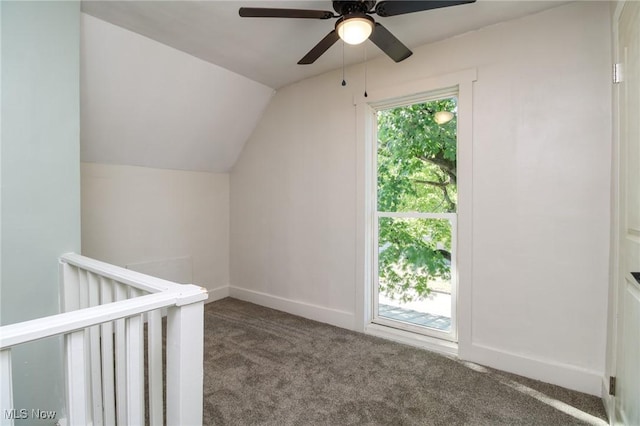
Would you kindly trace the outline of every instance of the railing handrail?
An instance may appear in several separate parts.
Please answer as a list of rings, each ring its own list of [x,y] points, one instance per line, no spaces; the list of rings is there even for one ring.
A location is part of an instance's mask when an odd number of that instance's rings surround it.
[[[150,293],[156,293],[162,291],[182,289],[185,285],[154,277],[103,262],[74,253],[67,253],[60,256],[60,261],[97,274]]]
[[[206,299],[207,295],[206,290],[193,285],[180,285],[182,291],[169,291],[147,295],[54,315],[0,327],[0,351],[17,345],[53,336],[65,334],[106,322],[129,317],[164,307],[177,306],[193,303]]]
[[[86,257],[73,253],[68,253],[60,256],[60,262],[69,264],[123,284],[148,292],[152,294],[132,298],[77,310],[0,327],[0,350],[40,339],[68,333],[103,323],[136,315],[161,308],[173,306],[181,306],[202,301],[208,297],[206,289],[190,284],[179,284],[133,271]]]

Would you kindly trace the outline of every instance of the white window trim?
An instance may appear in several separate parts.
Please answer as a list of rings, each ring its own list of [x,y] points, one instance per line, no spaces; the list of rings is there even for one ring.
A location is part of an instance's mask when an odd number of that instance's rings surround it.
[[[388,107],[410,103],[413,98],[422,100],[441,93],[450,93],[452,89],[457,89],[458,105],[458,152],[457,164],[458,168],[457,253],[457,335],[458,339],[457,352],[460,357],[471,348],[472,242],[472,184],[473,82],[477,80],[477,69],[465,70],[405,83],[400,85],[371,91],[368,97],[362,96],[355,100],[357,121],[356,138],[357,177],[356,208],[356,285],[355,328],[360,331],[375,334],[371,326],[373,316],[372,301],[372,283],[374,269],[372,263],[373,222],[375,203],[372,199],[373,190],[374,162],[371,140],[375,117],[375,111],[382,106]],[[452,354],[451,342],[443,342],[443,351]],[[437,345],[432,345],[431,349],[437,349]]]

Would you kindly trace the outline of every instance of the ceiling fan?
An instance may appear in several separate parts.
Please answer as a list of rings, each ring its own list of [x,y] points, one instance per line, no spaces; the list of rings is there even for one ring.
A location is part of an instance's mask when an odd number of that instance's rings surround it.
[[[412,55],[411,51],[381,24],[376,22],[370,15],[375,14],[381,17],[387,17],[470,3],[477,0],[442,0],[434,1],[424,0],[420,1],[416,0],[405,1],[395,0],[389,0],[376,3],[376,0],[361,0],[343,1],[333,0],[333,8],[337,14],[330,11],[295,9],[263,8],[241,7],[238,14],[242,17],[292,18],[313,19],[325,19],[338,18],[335,28],[330,32],[297,63],[300,64],[312,64],[340,38],[348,44],[359,44],[369,39],[392,59],[397,63]]]

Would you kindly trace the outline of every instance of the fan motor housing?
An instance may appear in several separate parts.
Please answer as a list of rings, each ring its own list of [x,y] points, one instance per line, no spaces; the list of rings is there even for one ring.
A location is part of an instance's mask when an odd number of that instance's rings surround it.
[[[365,14],[372,9],[376,2],[375,0],[345,1],[333,0],[333,7],[336,12],[341,15],[361,14]]]

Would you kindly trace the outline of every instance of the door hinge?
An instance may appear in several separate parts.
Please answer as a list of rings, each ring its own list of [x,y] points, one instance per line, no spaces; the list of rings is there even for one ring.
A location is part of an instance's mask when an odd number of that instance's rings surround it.
[[[615,84],[619,83],[623,81],[623,71],[622,64],[620,63],[616,63],[614,64],[613,65],[613,83]]]
[[[610,376],[609,381],[609,395],[614,396],[615,396],[616,392],[616,377],[612,376]]]

